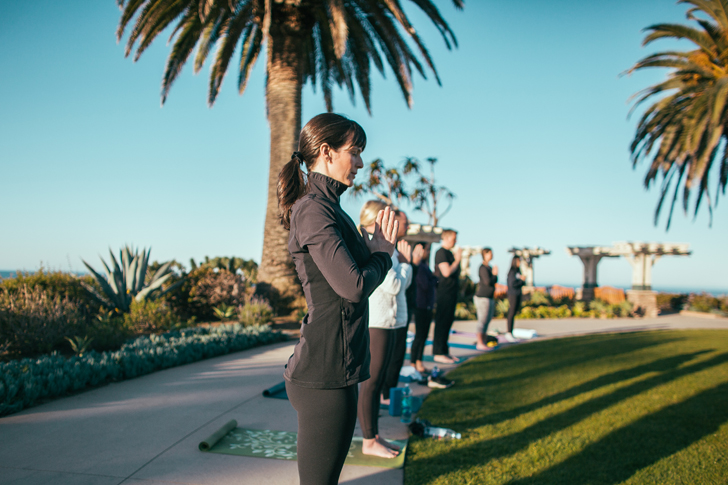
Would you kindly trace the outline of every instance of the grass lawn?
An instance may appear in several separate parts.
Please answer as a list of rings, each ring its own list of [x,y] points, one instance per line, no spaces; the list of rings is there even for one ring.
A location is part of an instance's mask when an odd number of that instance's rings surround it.
[[[405,484],[514,484],[728,484],[728,330],[685,330],[587,336],[521,344],[474,358],[447,375],[458,383],[450,389],[431,392],[417,416],[463,433],[462,441],[442,441],[412,437],[405,466]]]

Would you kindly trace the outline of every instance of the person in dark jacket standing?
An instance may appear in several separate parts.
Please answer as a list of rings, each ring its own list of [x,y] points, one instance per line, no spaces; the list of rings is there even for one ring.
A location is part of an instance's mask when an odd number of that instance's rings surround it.
[[[515,315],[518,313],[522,298],[522,293],[521,289],[525,282],[525,276],[522,275],[520,270],[521,258],[515,255],[512,260],[507,279],[507,295],[509,303],[509,307],[507,315],[507,319],[508,331],[505,335],[505,339],[510,342],[516,342],[517,340],[512,333],[514,326]]]
[[[389,207],[379,213],[371,239],[359,233],[355,224],[340,206],[340,196],[351,185],[357,172],[363,165],[360,155],[366,144],[366,134],[357,123],[339,115],[327,113],[316,116],[305,125],[300,135],[299,149],[279,173],[277,192],[282,225],[290,230],[288,246],[307,301],[308,311],[302,322],[301,335],[287,364],[284,375],[288,397],[298,415],[298,432],[297,445],[299,478],[302,485],[336,484],[348,452],[356,423],[358,384],[369,378],[368,296],[380,285],[391,266],[398,225]],[[306,164],[307,176],[301,169],[300,164]]]
[[[462,249],[458,247],[453,254],[452,250],[457,240],[457,232],[451,229],[443,230],[441,247],[435,254],[435,275],[438,279],[435,316],[435,326],[433,338],[433,354],[435,362],[449,364],[459,362],[455,358],[449,355],[448,341],[451,328],[453,323],[459,289],[459,280]]]
[[[415,336],[411,347],[410,360],[412,364],[418,372],[422,373],[426,372],[423,362],[423,353],[432,320],[437,284],[438,280],[429,268],[430,248],[430,243],[418,243],[414,248],[423,247],[422,257],[417,270],[417,275],[413,284],[416,288],[415,311]]]
[[[474,298],[474,302],[476,309],[478,325],[477,330],[477,337],[476,350],[488,350],[486,343],[488,326],[494,314],[495,306],[494,298],[495,288],[498,277],[498,267],[494,265],[491,269],[490,262],[493,257],[492,249],[487,247],[482,250],[483,262],[479,269],[479,281]]]

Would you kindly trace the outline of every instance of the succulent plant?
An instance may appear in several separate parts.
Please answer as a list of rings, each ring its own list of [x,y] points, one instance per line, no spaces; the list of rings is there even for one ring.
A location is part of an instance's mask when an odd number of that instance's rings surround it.
[[[145,282],[151,248],[148,250],[142,249],[141,253],[126,246],[120,252],[121,266],[110,249],[111,260],[113,271],[102,258],[100,258],[105,270],[105,276],[96,271],[86,262],[82,260],[84,264],[92,274],[101,288],[101,292],[87,283],[81,282],[85,289],[104,306],[110,309],[125,313],[129,311],[132,300],[141,301],[145,299],[153,299],[169,292],[180,286],[184,278],[164,290],[162,286],[172,275],[171,267],[172,261],[163,264],[154,274],[147,285]]]

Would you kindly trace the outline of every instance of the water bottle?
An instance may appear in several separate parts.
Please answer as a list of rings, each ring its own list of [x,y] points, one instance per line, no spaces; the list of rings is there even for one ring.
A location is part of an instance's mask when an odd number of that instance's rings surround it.
[[[450,429],[438,427],[426,426],[424,432],[424,436],[434,438],[440,440],[461,439],[461,434],[454,431]]]
[[[392,416],[400,416],[402,407],[402,398],[403,388],[397,387],[390,389],[390,397],[389,414]]]
[[[411,403],[411,391],[408,384],[405,384],[402,394],[401,416],[400,420],[402,423],[409,424],[411,421],[411,412],[412,408]]]
[[[439,369],[437,365],[435,365],[432,370],[430,376],[432,380],[436,379],[439,375]]]

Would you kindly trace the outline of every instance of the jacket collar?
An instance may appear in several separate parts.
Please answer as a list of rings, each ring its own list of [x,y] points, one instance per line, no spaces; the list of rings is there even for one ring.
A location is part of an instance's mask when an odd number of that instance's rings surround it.
[[[332,178],[317,172],[310,172],[308,176],[307,184],[309,193],[313,193],[332,200],[338,203],[340,197],[348,188],[348,186]]]

